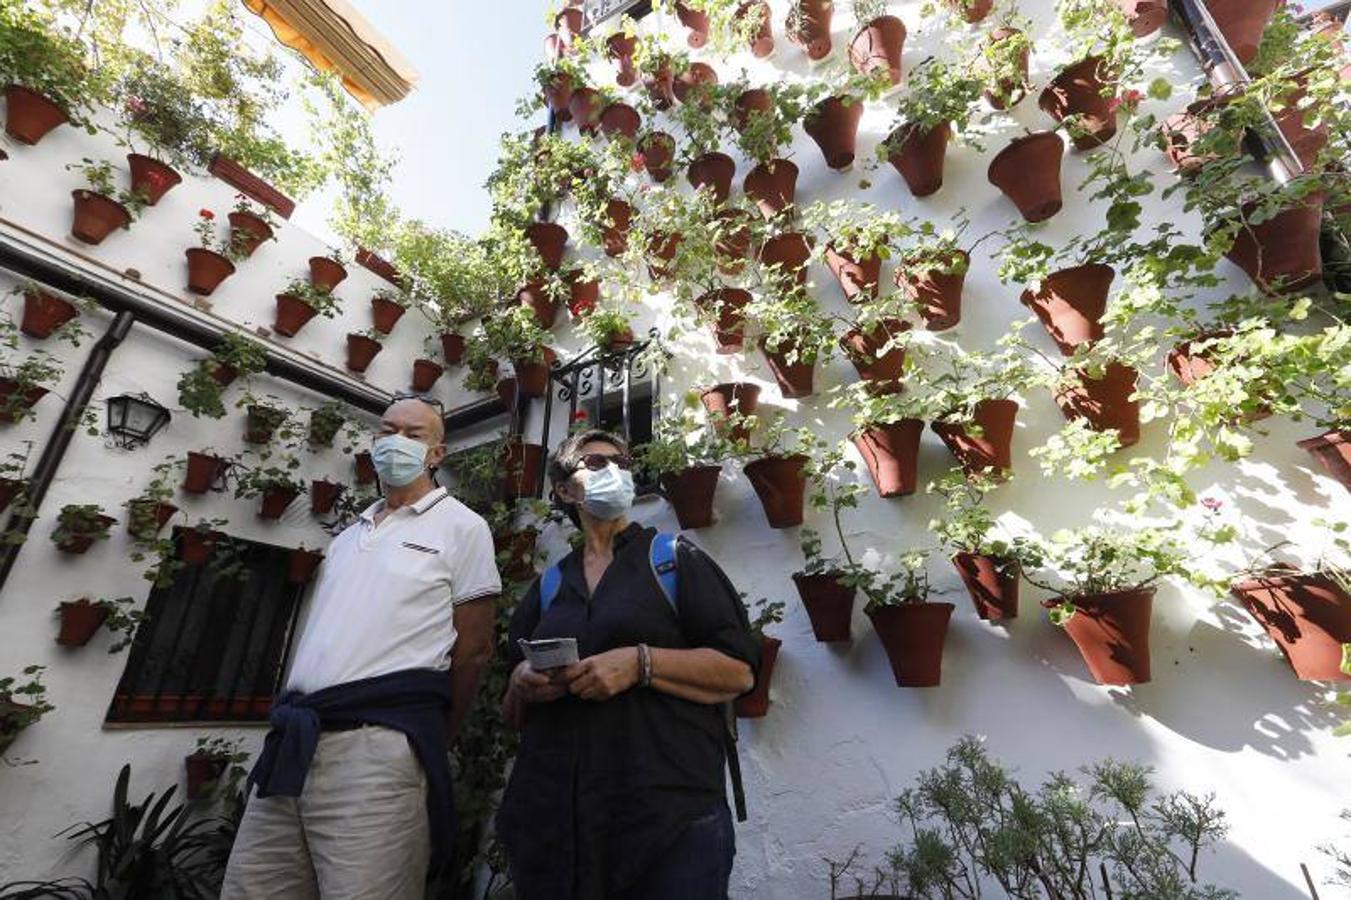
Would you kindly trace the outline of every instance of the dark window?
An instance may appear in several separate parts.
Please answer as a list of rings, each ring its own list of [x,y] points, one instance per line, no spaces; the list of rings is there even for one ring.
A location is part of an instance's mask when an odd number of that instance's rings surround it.
[[[220,535],[206,563],[178,567],[169,585],[152,589],[141,624],[130,649],[126,667],[107,715],[110,722],[266,721],[273,692],[277,690],[304,586],[287,581],[292,550]],[[184,529],[175,529],[175,545],[181,552]]]

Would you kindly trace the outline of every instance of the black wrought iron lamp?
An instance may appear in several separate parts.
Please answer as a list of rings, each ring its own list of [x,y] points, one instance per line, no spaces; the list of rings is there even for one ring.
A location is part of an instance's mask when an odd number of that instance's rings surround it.
[[[130,449],[147,444],[153,436],[167,425],[171,417],[170,412],[146,393],[118,395],[107,399],[107,430],[115,445],[124,449]]]

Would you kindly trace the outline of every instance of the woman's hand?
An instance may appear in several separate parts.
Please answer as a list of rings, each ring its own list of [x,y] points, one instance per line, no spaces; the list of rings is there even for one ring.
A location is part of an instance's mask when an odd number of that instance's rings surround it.
[[[594,701],[606,701],[634,687],[640,680],[638,649],[634,647],[623,647],[597,654],[565,668],[562,673],[562,681],[566,683],[568,692],[585,700]]]
[[[565,680],[553,678],[546,674],[538,672],[531,668],[529,662],[522,660],[513,671],[510,678],[509,688],[521,701],[528,703],[541,703],[554,701],[567,694],[568,688]]]

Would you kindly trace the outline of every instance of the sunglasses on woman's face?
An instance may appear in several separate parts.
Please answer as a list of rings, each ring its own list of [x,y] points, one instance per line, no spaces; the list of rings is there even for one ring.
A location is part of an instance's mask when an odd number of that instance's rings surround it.
[[[629,470],[631,466],[631,457],[619,453],[614,455],[596,452],[585,454],[580,457],[577,469],[585,468],[592,471],[599,471],[604,469],[612,462],[622,470]]]

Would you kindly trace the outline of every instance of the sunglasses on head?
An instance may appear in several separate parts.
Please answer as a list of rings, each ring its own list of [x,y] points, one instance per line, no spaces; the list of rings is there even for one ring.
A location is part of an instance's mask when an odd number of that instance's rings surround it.
[[[444,418],[444,407],[441,401],[436,398],[426,394],[408,391],[399,391],[392,396],[395,401],[410,399],[417,400],[438,410]]]
[[[613,462],[620,470],[629,470],[631,466],[631,458],[623,454],[610,454],[596,452],[585,454],[580,457],[578,465],[573,471],[577,471],[583,468],[593,471],[601,471]]]

